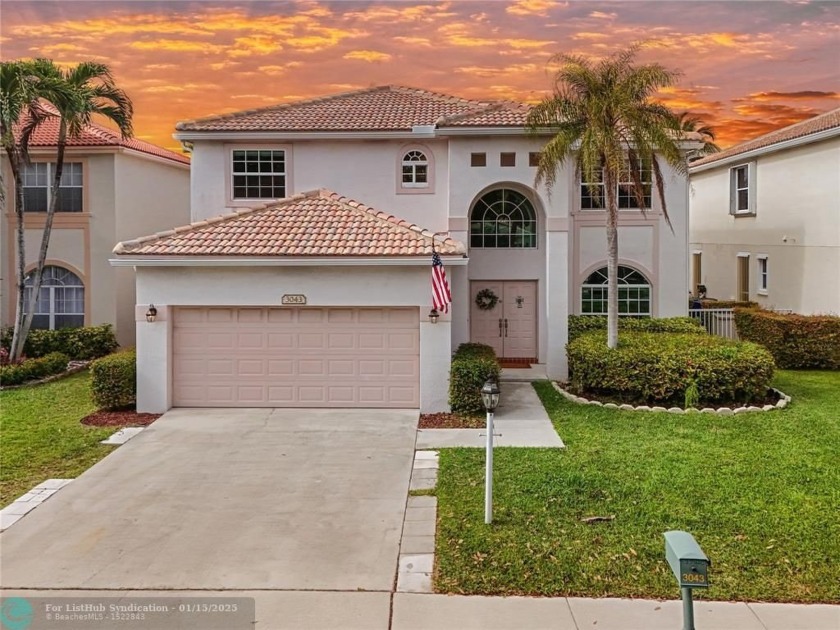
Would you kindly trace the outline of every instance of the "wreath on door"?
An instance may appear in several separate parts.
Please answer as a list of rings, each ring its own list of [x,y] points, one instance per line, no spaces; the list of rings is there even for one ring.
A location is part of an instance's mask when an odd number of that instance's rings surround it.
[[[476,304],[480,310],[491,310],[495,307],[499,300],[498,296],[490,289],[486,288],[478,292],[475,299]]]

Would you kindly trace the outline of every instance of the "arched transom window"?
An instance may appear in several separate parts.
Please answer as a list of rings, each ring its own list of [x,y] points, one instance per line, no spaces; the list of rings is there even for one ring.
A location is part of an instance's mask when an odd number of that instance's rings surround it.
[[[41,288],[35,306],[35,314],[32,321],[32,328],[41,329],[53,329],[69,327],[78,327],[84,325],[84,286],[80,278],[75,274],[64,268],[56,266],[45,266],[43,271]],[[30,273],[26,279],[26,303],[28,305],[34,282],[34,273]]]
[[[532,204],[523,194],[511,189],[497,189],[487,193],[478,200],[472,210],[470,228],[471,233],[470,240],[471,247],[482,248],[535,248],[537,244],[537,226],[536,213]]]
[[[405,188],[423,188],[428,186],[428,167],[429,165],[427,157],[422,151],[416,150],[410,150],[403,156],[402,165],[402,186]]]
[[[651,285],[644,275],[631,267],[619,265],[618,270],[618,309],[619,315],[635,316],[651,316]],[[606,266],[594,272],[587,277],[581,288],[581,314],[607,315],[607,295],[608,271]]]

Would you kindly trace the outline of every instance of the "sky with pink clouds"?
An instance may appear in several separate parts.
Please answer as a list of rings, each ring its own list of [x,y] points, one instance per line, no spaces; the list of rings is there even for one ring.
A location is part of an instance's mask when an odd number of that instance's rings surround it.
[[[41,1],[3,0],[0,9],[0,56],[5,59],[45,56],[67,65],[91,59],[109,63],[118,82],[134,100],[136,136],[174,149],[178,146],[171,136],[177,121],[383,84],[402,84],[477,99],[512,99],[534,103],[551,90],[555,53],[601,56],[641,40],[645,42],[639,61],[657,61],[682,72],[681,84],[659,95],[676,112],[688,110],[702,116],[716,129],[721,145],[727,146],[840,106],[840,2],[775,1],[563,2],[557,0],[374,2],[334,1],[271,2]]]

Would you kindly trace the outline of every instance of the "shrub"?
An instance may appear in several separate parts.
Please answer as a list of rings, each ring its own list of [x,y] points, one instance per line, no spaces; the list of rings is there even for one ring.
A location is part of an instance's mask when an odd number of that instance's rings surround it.
[[[59,352],[54,352],[39,358],[28,359],[16,364],[10,364],[0,367],[0,384],[7,386],[18,385],[27,381],[36,380],[60,373],[66,370],[69,360],[68,356]]]
[[[136,351],[132,349],[127,351],[117,353],[98,359],[91,365],[92,379],[91,389],[94,402],[99,408],[112,409],[127,407],[136,404]]]
[[[766,347],[773,356],[779,368],[786,369],[840,369],[840,317],[821,315],[808,316],[795,314],[781,314],[763,310],[735,309],[735,322],[739,336],[743,339],[756,342]]]
[[[490,346],[474,343],[460,344],[453,357],[450,372],[449,403],[453,412],[470,414],[483,412],[484,408],[480,394],[481,388],[488,379],[499,381],[500,368],[494,352]]]
[[[619,317],[619,331],[642,331],[656,333],[689,333],[702,334],[706,332],[702,325],[698,320],[688,317],[653,318]],[[572,341],[585,332],[600,330],[606,330],[607,320],[606,316],[584,315],[570,315],[568,319],[569,333],[569,340]]]
[[[741,307],[746,308],[758,308],[758,303],[750,301],[726,300],[711,300],[707,299],[699,301],[699,307],[705,309],[725,309]],[[698,301],[689,300],[689,308],[697,308]]]
[[[709,335],[685,334],[661,334],[642,332],[626,332],[619,340],[619,347],[611,350],[606,347],[606,332],[586,333],[567,345],[573,386],[585,392],[617,398],[625,402],[680,406],[688,398],[707,404],[745,403],[762,399],[767,392],[774,370],[773,358],[766,349],[754,343],[729,340]]]
[[[65,354],[73,360],[91,360],[114,352],[118,346],[111,324],[104,324],[97,326],[70,328],[62,328],[54,330],[35,329],[30,331],[25,342],[23,354],[28,357],[38,358],[53,352],[60,352]],[[8,328],[3,332],[2,343],[3,348],[10,348],[12,335],[12,329]]]

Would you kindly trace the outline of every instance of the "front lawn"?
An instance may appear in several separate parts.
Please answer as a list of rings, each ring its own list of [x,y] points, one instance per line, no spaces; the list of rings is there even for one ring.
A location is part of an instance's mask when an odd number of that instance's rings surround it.
[[[80,425],[79,420],[95,410],[90,394],[90,376],[87,371],[51,383],[0,392],[0,507],[4,506],[36,485],[49,478],[74,478],[112,451],[113,447],[101,445],[100,441],[116,431],[113,427],[99,428]]]
[[[453,593],[562,596],[676,598],[680,594],[664,556],[663,531],[680,528],[692,533],[711,559],[710,589],[694,591],[701,598],[745,601],[836,602],[840,580],[840,520],[836,514],[840,499],[840,422],[837,407],[840,372],[779,372],[774,385],[793,397],[793,405],[785,410],[724,417],[703,414],[689,416],[617,411],[576,405],[563,399],[547,382],[535,386],[566,445],[566,450],[503,448],[495,450],[495,523],[488,527],[483,524],[483,449],[452,449],[440,451],[435,583],[437,592]],[[585,524],[582,517],[615,515],[615,520]]]

